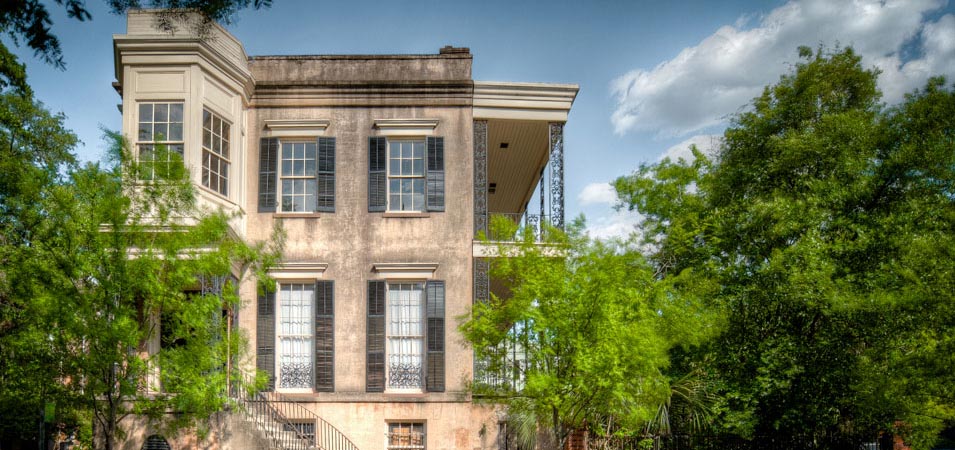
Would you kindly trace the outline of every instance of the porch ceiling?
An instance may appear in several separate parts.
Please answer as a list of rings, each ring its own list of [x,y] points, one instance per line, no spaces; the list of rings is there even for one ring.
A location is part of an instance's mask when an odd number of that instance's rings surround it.
[[[488,121],[488,212],[497,213],[524,213],[525,206],[532,196],[540,178],[541,171],[548,161],[549,153],[548,123],[544,121],[512,120],[493,119]],[[489,192],[493,183],[495,192]],[[508,148],[501,148],[506,143]]]

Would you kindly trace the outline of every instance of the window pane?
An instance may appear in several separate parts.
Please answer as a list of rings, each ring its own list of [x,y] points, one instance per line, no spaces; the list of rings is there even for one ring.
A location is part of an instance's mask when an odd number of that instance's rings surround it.
[[[295,159],[304,159],[304,148],[303,144],[293,144],[294,151],[293,155]]]
[[[411,175],[412,173],[412,161],[407,159],[403,159],[401,162],[401,174],[404,175]]]
[[[211,114],[208,110],[203,110],[203,119],[202,123],[204,129],[207,129],[211,131],[211,120],[212,122]]]
[[[393,158],[399,158],[400,156],[400,143],[398,142],[391,142],[390,145],[390,157]]]
[[[169,140],[175,141],[179,141],[183,140],[182,129],[183,125],[180,123],[174,123],[169,125]]]
[[[283,160],[282,163],[282,175],[284,176],[288,176],[292,175],[292,162],[289,160]]]
[[[316,157],[316,152],[317,144],[315,143],[306,143],[305,146],[305,153],[304,158],[314,160]]]
[[[424,142],[420,141],[415,141],[413,144],[413,157],[416,158],[423,158],[424,154]]]
[[[400,159],[393,159],[389,161],[389,175],[393,176],[400,175]]]
[[[150,103],[144,103],[139,105],[139,122],[151,122],[153,117],[153,105]]]
[[[152,123],[139,123],[139,140],[144,141],[152,141]]]
[[[315,176],[316,172],[315,167],[315,160],[313,159],[307,159],[305,162],[305,175],[308,176]]]
[[[156,123],[154,126],[154,139],[157,141],[163,141],[168,140],[168,124],[164,123]]]
[[[293,174],[297,176],[301,176],[305,175],[304,162],[303,160],[296,160],[294,161],[293,170]]]
[[[289,159],[293,157],[292,149],[292,145],[291,144],[283,143],[282,146],[282,153],[281,157],[284,159]]]
[[[170,104],[170,122],[183,122],[183,104]]]
[[[422,176],[423,174],[423,159],[417,159],[413,160],[413,169],[412,174],[416,176]]]
[[[168,122],[168,104],[155,104],[154,115],[154,122]]]

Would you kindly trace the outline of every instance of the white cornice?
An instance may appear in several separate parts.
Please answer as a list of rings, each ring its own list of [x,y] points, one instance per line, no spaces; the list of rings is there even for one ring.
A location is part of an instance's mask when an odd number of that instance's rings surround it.
[[[376,119],[373,124],[379,131],[379,135],[384,136],[425,136],[433,134],[434,130],[439,123],[439,119]]]
[[[473,115],[474,119],[495,119],[540,120],[565,122],[579,90],[579,86],[574,84],[528,83],[474,81]]]
[[[254,79],[245,62],[235,57],[230,58],[211,46],[209,42],[195,38],[178,38],[151,36],[114,35],[114,62],[117,80],[123,80],[122,68],[126,65],[136,65],[141,66],[158,65],[162,66],[198,64],[211,74],[219,73],[224,82],[238,84],[243,92],[246,100],[250,99],[254,89]]]
[[[437,263],[374,263],[373,270],[385,279],[429,279],[433,277],[438,265]]]
[[[321,278],[328,266],[328,263],[308,262],[281,262],[269,271],[270,276],[276,279],[285,279],[283,280],[293,279],[304,280]]]
[[[274,119],[265,121],[266,132],[265,137],[281,137],[292,136],[305,137],[320,136],[324,135],[325,131],[330,124],[330,120],[324,119]]]

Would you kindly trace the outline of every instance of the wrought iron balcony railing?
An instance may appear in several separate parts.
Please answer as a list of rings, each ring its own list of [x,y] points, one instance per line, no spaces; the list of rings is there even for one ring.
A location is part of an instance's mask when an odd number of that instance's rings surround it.
[[[487,234],[490,241],[512,241],[520,239],[525,232],[532,233],[536,242],[545,242],[547,239],[547,230],[549,225],[552,225],[548,215],[534,214],[526,213],[522,214],[516,213],[505,213],[489,212],[489,229]],[[502,219],[506,219],[517,225],[517,229],[512,233],[503,233],[494,226],[495,222]]]

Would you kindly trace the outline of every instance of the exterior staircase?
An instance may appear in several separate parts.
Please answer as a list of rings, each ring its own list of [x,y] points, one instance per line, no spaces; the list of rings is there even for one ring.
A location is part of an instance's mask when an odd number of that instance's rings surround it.
[[[359,450],[342,432],[299,403],[274,392],[254,392],[238,386],[232,389],[233,397],[238,407],[237,415],[263,436],[269,442],[269,450]],[[247,387],[255,384],[247,380]]]

